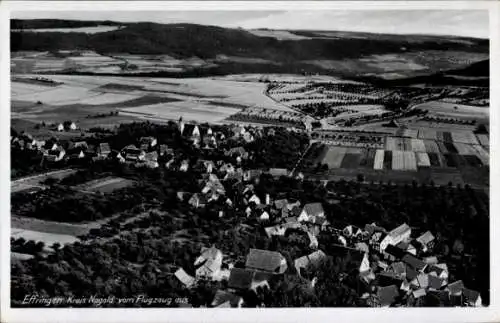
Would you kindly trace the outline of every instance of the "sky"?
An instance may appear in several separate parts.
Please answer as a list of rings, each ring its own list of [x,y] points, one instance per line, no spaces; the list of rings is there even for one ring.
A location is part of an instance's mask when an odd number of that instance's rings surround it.
[[[488,38],[489,34],[488,10],[320,10],[300,11],[294,10],[292,11],[34,11],[12,12],[10,17],[22,19],[38,19],[42,18],[84,20],[109,20],[127,22],[147,21],[161,23],[191,23],[211,25],[234,28],[240,27],[248,29],[266,28],[273,29],[304,29],[350,31],[403,34],[426,34],[464,36],[484,38]]]

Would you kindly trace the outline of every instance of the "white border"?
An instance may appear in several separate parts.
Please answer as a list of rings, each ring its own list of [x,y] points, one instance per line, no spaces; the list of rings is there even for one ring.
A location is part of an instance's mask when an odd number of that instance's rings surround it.
[[[490,130],[490,153],[491,157],[490,176],[490,239],[491,268],[490,272],[491,304],[488,308],[473,309],[461,308],[452,308],[418,309],[414,308],[376,309],[308,309],[304,308],[270,309],[197,309],[17,309],[10,309],[10,204],[10,163],[8,142],[5,138],[0,141],[1,156],[0,163],[1,170],[0,187],[1,198],[0,225],[1,238],[0,245],[1,267],[0,322],[177,322],[300,322],[307,321],[330,322],[357,322],[362,320],[373,321],[406,323],[423,321],[436,322],[500,322],[500,278],[493,273],[500,273],[500,257],[498,236],[500,220],[495,217],[500,196],[498,189],[498,180],[500,176],[500,169],[497,165],[497,153],[499,112],[500,70],[500,26],[499,21],[500,3],[492,1],[400,1],[396,2],[382,1],[365,1],[305,2],[301,1],[283,2],[274,1],[264,2],[236,1],[232,2],[220,1],[175,1],[171,2],[149,1],[139,2],[127,1],[123,2],[59,1],[6,1],[0,4],[0,62],[0,98],[1,110],[0,121],[3,125],[0,130],[5,137],[9,136],[10,122],[10,76],[9,49],[9,24],[8,19],[10,11],[72,11],[77,10],[96,11],[112,10],[116,11],[201,10],[330,10],[383,10],[436,9],[450,10],[465,9],[484,9],[490,11],[490,75],[491,79]]]

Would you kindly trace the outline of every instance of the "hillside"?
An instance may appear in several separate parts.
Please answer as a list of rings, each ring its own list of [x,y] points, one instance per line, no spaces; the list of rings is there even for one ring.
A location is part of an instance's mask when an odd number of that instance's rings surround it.
[[[335,74],[347,76],[357,76],[361,74],[388,74],[381,77],[398,78],[431,74],[439,71],[460,68],[488,57],[489,41],[482,39],[437,36],[399,35],[321,31],[274,31],[264,30],[259,32],[236,29],[190,24],[173,24],[139,23],[122,24],[114,22],[38,20],[12,20],[11,45],[11,52],[24,51],[91,50],[103,55],[114,53],[125,53],[137,55],[168,55],[177,59],[189,59],[195,57],[205,60],[213,60],[210,67],[218,66],[217,71],[247,73],[259,73],[268,66],[275,72],[301,72]],[[120,29],[92,34],[80,32],[46,32],[46,28],[60,28],[104,25],[121,25]],[[220,56],[234,58],[224,62],[216,61]],[[248,59],[266,61],[261,64],[241,60]],[[288,34],[292,37],[276,37],[275,34]],[[34,32],[41,28],[45,28],[43,32]],[[19,31],[19,29],[29,29],[29,31]]]

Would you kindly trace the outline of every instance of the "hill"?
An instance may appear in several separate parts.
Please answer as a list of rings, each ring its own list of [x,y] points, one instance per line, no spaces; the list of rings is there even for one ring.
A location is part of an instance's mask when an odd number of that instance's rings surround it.
[[[375,34],[325,31],[285,31],[293,37],[275,37],[276,31],[257,32],[245,30],[192,24],[122,23],[112,22],[49,20],[12,20],[11,25],[11,51],[48,51],[85,49],[94,51],[102,55],[113,53],[124,53],[140,55],[169,55],[177,59],[187,59],[195,57],[207,60],[213,60],[222,55],[229,57],[258,59],[268,61],[267,65],[274,72],[301,72],[335,74],[347,76],[357,76],[364,73],[396,73],[398,78],[418,75],[426,75],[437,71],[463,67],[472,62],[487,58],[489,47],[489,40],[469,38],[436,36]],[[266,69],[265,65],[249,62],[215,62],[224,73],[233,69],[240,73],[258,73]],[[90,27],[104,24],[124,27],[119,29],[91,34],[79,32],[46,32],[47,28],[65,28]],[[35,31],[45,27],[43,32]],[[30,29],[25,32],[19,29]],[[468,62],[463,61],[464,56]]]

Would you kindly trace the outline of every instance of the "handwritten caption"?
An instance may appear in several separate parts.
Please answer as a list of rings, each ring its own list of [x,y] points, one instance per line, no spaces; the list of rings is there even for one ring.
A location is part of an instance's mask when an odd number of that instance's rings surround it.
[[[139,295],[134,297],[120,298],[112,296],[106,297],[91,296],[89,297],[76,297],[72,296],[62,297],[45,297],[34,294],[29,294],[24,296],[23,303],[24,305],[41,306],[55,306],[66,305],[70,306],[75,305],[91,305],[98,306],[116,304],[136,304],[152,306],[153,305],[159,305],[166,306],[176,304],[188,304],[188,298],[161,298],[149,297],[145,295]]]

